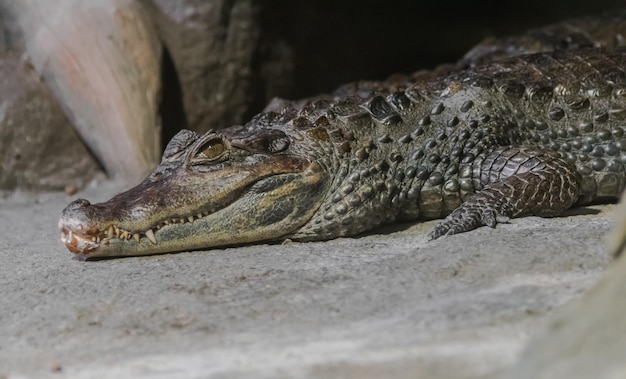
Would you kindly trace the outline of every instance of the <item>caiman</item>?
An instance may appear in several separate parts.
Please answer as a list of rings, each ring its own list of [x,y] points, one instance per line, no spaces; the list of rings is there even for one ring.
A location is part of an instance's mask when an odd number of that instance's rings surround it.
[[[505,43],[532,46],[520,49],[490,48],[475,51],[458,66],[408,78],[348,85],[331,95],[295,102],[277,102],[247,123],[201,134],[183,129],[168,143],[159,166],[139,185],[103,203],[93,204],[83,199],[73,201],[63,210],[59,225],[62,240],[70,251],[87,258],[144,255],[286,239],[309,241],[356,235],[389,222],[445,218],[429,233],[429,239],[496,224],[521,215],[555,216],[574,205],[616,199],[626,185],[626,50],[620,48],[625,18],[595,21],[593,31],[551,26]],[[506,57],[488,58],[492,51],[514,51]]]

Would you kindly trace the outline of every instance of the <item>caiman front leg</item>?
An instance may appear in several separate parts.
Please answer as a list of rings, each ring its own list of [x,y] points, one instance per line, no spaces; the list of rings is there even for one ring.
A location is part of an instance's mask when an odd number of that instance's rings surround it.
[[[545,217],[556,216],[573,205],[578,200],[580,193],[581,179],[574,166],[560,158],[557,153],[541,149],[522,147],[503,147],[490,152],[481,162],[477,162],[480,179],[483,189],[470,197],[435,227],[428,235],[428,239],[432,240],[444,235],[449,235],[469,231],[484,225],[494,228],[498,222],[506,222],[511,218],[526,215],[533,215]]]

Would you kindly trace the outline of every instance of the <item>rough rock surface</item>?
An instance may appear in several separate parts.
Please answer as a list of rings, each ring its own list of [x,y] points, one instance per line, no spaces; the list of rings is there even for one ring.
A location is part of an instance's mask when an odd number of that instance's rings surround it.
[[[610,251],[620,256],[602,279],[580,299],[564,306],[543,330],[532,339],[512,373],[511,378],[616,378],[626,378],[626,260],[624,254],[626,244],[626,196],[615,212],[617,222],[609,240]]]
[[[204,0],[153,0],[150,10],[166,48],[164,79],[164,124],[166,137],[171,137],[183,126],[201,132],[243,122],[267,102],[269,97],[281,92],[281,88],[293,79],[290,68],[294,63],[289,50],[280,44],[269,46],[261,39],[261,28],[259,16],[260,3],[248,0],[237,0],[233,1],[219,0],[208,1]]]
[[[76,133],[53,94],[26,58],[24,48],[18,35],[17,27],[4,14],[0,16],[2,28],[0,44],[0,188],[9,190],[15,188],[60,190],[67,186],[81,187],[91,180],[99,170],[98,165]]]
[[[168,105],[166,127],[174,129],[169,138],[182,126],[203,132],[209,129],[243,119],[244,115],[249,112],[248,105],[250,101],[252,81],[252,62],[258,39],[259,28],[255,16],[255,8],[252,1],[245,0],[229,1],[214,1],[192,0],[177,1],[167,0],[153,0],[151,9],[153,18],[167,50],[166,59],[171,59],[170,65],[165,67],[170,71],[164,73],[169,81],[164,88],[166,92],[164,103]],[[179,92],[181,99],[172,98],[173,92]],[[175,104],[178,99],[182,104]],[[182,105],[183,110],[178,109]]]
[[[51,2],[44,0],[34,0],[26,2],[3,2],[0,8],[16,19],[19,25],[30,61],[49,86],[80,136],[101,163],[108,175],[131,184],[141,179],[157,165],[161,154],[159,109],[160,95],[160,43],[150,20],[140,3],[130,0],[93,0],[88,2],[69,0]]]
[[[0,241],[0,377],[16,378],[317,378],[340,377],[371,378],[490,378],[513,365],[529,336],[535,334],[556,307],[576,297],[596,282],[610,262],[603,242],[610,225],[613,205],[579,208],[557,219],[523,218],[505,224],[425,243],[426,234],[435,222],[398,226],[365,236],[324,242],[249,246],[168,255],[89,262],[76,261],[58,239],[57,221],[61,210],[72,198],[62,194],[27,195],[19,192],[0,196],[0,229],[5,231]],[[121,189],[106,182],[79,195],[97,201],[105,200]]]

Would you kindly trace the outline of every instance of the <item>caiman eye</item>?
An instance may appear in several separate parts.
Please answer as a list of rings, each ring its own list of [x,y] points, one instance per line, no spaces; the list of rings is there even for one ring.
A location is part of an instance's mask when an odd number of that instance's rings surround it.
[[[210,140],[203,145],[201,149],[197,155],[197,158],[205,159],[210,160],[215,160],[223,157],[227,153],[227,148],[224,142],[221,138],[215,138],[217,139]]]

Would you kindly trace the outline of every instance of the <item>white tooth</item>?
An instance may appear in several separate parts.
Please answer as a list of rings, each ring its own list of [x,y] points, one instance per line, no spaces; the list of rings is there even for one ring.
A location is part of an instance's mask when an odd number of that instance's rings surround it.
[[[112,237],[114,234],[114,229],[112,225],[108,227],[106,234],[107,237]]]
[[[188,218],[187,218],[189,222],[193,222],[194,221],[194,217],[192,216],[188,216]]]
[[[96,242],[97,239],[96,236],[92,236],[94,237],[91,237],[92,242]]]
[[[197,220],[198,219],[202,218],[202,214],[200,213],[199,212],[196,216]]]
[[[99,236],[96,237],[96,242],[99,243],[101,242],[101,237]]]
[[[66,236],[65,232],[62,232],[61,237],[61,242],[64,242],[64,244],[66,240]]]
[[[154,244],[155,244],[156,246],[157,242],[156,238],[152,229],[148,229],[145,233],[146,237]]]
[[[66,241],[71,243],[73,239],[73,235],[71,231],[68,232],[68,237]]]
[[[165,225],[169,225],[170,223],[170,221],[169,220],[165,220],[164,223]]]
[[[140,242],[140,235],[138,233],[134,233],[136,234],[133,234],[133,238],[134,238],[136,242]]]
[[[184,224],[186,220],[184,218],[180,218],[179,222],[180,220],[180,223]]]

